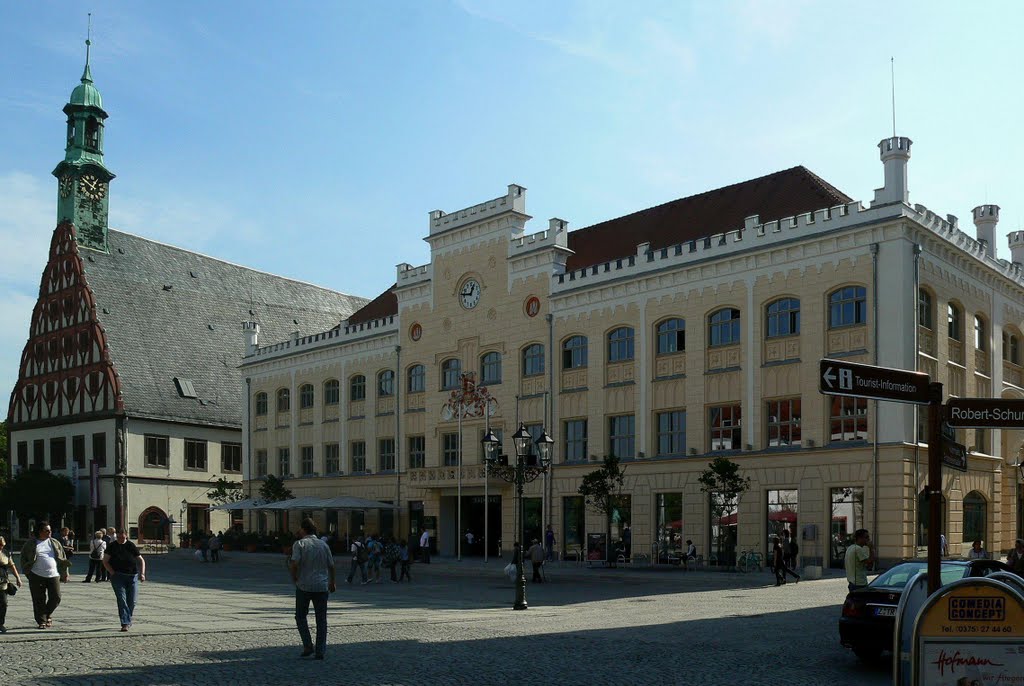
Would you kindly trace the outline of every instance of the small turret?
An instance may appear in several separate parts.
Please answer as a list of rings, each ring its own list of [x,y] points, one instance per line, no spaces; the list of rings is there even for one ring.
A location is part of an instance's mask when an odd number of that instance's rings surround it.
[[[878,145],[881,159],[884,166],[884,187],[875,190],[873,206],[882,205],[893,203],[909,203],[909,196],[907,180],[907,164],[909,160],[912,141],[905,137],[893,137],[881,140]]]
[[[1000,209],[998,205],[982,205],[976,207],[972,210],[973,220],[976,227],[977,240],[984,243],[985,247],[984,253],[990,257],[995,258],[995,233],[999,218],[999,211]]]
[[[258,347],[259,332],[260,328],[258,323],[250,320],[242,322],[242,327],[246,342],[246,357],[254,355]]]
[[[1017,265],[1024,265],[1024,230],[1017,230],[1007,234],[1008,241],[1011,254],[1011,262]]]

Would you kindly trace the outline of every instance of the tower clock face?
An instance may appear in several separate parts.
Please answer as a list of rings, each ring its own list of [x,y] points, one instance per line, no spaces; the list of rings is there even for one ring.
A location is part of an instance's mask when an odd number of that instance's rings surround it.
[[[59,189],[60,197],[65,198],[69,197],[72,193],[73,189],[73,177],[69,174],[63,174],[59,180]]]
[[[80,177],[79,184],[79,191],[81,195],[90,200],[95,201],[102,200],[106,192],[105,184],[97,177],[91,174],[87,174]]]
[[[464,282],[459,290],[459,300],[461,305],[466,309],[472,309],[478,305],[480,301],[482,293],[482,289],[477,281],[473,279],[469,279]]]

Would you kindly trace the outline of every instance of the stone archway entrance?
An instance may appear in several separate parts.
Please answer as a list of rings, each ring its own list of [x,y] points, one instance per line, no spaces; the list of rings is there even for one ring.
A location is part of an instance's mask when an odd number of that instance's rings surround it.
[[[140,514],[138,522],[139,540],[161,541],[168,542],[169,519],[165,512],[157,507],[153,506],[146,509]]]

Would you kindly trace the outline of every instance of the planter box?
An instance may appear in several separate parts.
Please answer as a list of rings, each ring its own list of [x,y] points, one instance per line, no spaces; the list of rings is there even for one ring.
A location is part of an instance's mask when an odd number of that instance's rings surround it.
[[[255,543],[249,543],[245,545],[245,551],[251,553],[256,553],[259,544]]]

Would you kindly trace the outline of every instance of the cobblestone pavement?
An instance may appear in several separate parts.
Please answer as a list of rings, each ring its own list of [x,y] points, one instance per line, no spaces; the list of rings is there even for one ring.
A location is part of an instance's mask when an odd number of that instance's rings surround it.
[[[513,588],[500,573],[505,561],[442,561],[413,567],[413,584],[346,584],[347,564],[338,557],[341,585],[329,602],[329,643],[326,661],[299,660],[300,644],[294,625],[292,593],[282,556],[226,552],[218,565],[196,563],[183,551],[148,557],[150,581],[142,585],[134,625],[128,634],[120,633],[114,598],[108,584],[80,584],[81,574],[71,576],[50,630],[35,629],[27,587],[12,600],[7,621],[8,633],[0,637],[0,676],[5,684],[73,685],[82,684],[260,684],[335,683],[362,686],[449,684],[666,684],[887,684],[891,680],[885,664],[866,668],[838,644],[836,621],[845,590],[845,579],[831,578],[774,588],[770,575],[639,569],[595,570],[568,565],[549,570],[548,583],[528,586],[529,611],[512,612]]]

